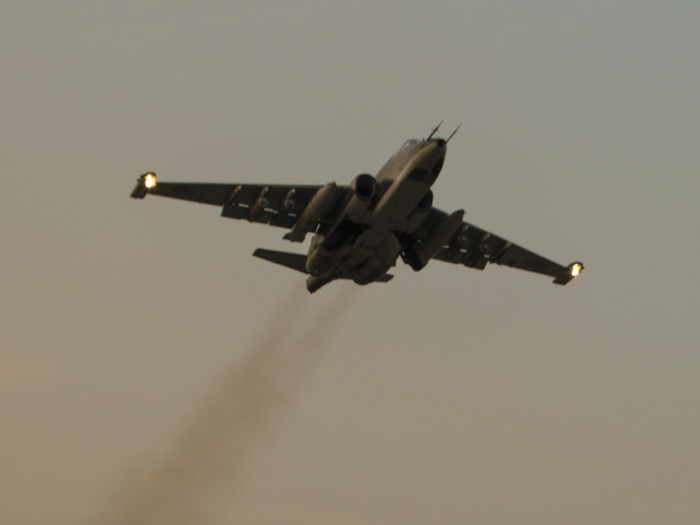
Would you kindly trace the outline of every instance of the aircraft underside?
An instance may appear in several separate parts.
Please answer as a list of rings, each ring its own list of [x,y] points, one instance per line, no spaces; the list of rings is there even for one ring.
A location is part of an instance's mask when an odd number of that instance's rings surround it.
[[[246,220],[289,229],[284,239],[294,242],[303,242],[309,233],[313,234],[307,255],[264,249],[257,249],[252,255],[307,274],[307,288],[312,293],[334,280],[349,279],[360,285],[389,281],[392,277],[388,272],[396,263],[399,257],[415,271],[420,271],[433,259],[481,270],[491,263],[508,266],[554,277],[554,284],[566,285],[584,269],[578,261],[565,267],[465,221],[463,209],[449,214],[434,207],[431,187],[436,181],[445,161],[447,140],[433,139],[431,134],[428,139],[407,141],[389,160],[374,177],[368,174],[358,175],[348,187],[330,183],[324,186],[198,183],[157,183],[154,173],[142,174],[130,196],[141,199],[150,194],[220,206],[222,217]]]

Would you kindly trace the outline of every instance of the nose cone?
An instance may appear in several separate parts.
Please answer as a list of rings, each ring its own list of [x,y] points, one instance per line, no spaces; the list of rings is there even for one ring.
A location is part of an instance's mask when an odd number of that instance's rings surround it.
[[[424,141],[423,145],[423,149],[430,149],[432,155],[436,155],[444,157],[446,153],[447,145],[446,141],[441,138],[436,138]]]
[[[426,180],[431,185],[434,183],[440,173],[443,166],[447,148],[445,139],[438,138],[436,139],[430,139],[425,141],[424,149],[426,157],[423,164],[430,174]]]
[[[446,140],[439,138],[437,139],[431,139],[426,142],[426,148],[429,148],[430,152],[429,154],[432,160],[440,159],[444,160],[446,155],[447,147]]]

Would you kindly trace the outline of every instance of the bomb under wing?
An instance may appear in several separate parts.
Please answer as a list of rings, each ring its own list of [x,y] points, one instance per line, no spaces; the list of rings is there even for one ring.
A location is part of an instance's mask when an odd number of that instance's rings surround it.
[[[336,183],[330,183],[318,190],[300,216],[286,237],[292,242],[304,242],[307,233],[314,231],[321,218],[331,203],[335,194],[336,187]]]
[[[447,217],[440,222],[433,232],[416,248],[416,252],[420,259],[423,267],[435,256],[442,246],[446,245],[461,225],[464,214],[464,210],[458,210]]]

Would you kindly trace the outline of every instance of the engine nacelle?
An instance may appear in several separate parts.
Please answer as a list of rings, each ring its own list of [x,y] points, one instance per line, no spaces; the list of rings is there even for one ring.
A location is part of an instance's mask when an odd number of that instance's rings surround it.
[[[415,211],[418,213],[427,213],[432,208],[433,200],[433,193],[430,189],[421,200],[417,206]]]
[[[354,179],[350,186],[355,192],[354,197],[363,202],[370,202],[375,197],[377,190],[377,183],[374,177],[368,174],[361,174]]]
[[[354,191],[352,196],[345,209],[345,214],[352,220],[358,222],[366,222],[368,217],[368,211],[374,200],[377,194],[377,190],[378,186],[375,178],[368,174],[361,174],[354,179],[350,186]]]
[[[432,208],[433,194],[431,190],[428,191],[419,202],[413,211],[408,217],[405,226],[406,231],[414,231],[418,229],[421,224],[425,219]]]

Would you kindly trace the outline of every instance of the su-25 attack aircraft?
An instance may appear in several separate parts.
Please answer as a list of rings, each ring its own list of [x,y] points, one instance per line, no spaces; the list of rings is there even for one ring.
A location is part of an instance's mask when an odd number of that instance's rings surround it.
[[[564,267],[463,220],[463,209],[448,214],[432,206],[433,196],[431,189],[442,169],[449,139],[433,138],[440,125],[425,140],[409,139],[388,161],[375,176],[360,174],[347,186],[331,183],[324,185],[224,184],[212,183],[158,183],[154,172],[141,175],[130,197],[141,199],[150,194],[220,206],[222,217],[246,220],[289,229],[284,239],[294,242],[304,242],[307,233],[314,233],[307,255],[258,248],[252,255],[307,274],[307,289],[312,293],[335,279],[351,279],[360,286],[373,282],[387,282],[394,277],[388,273],[399,257],[415,271],[419,271],[433,259],[483,270],[489,262],[555,277],[553,283],[565,285],[583,270],[583,263],[576,262]]]

